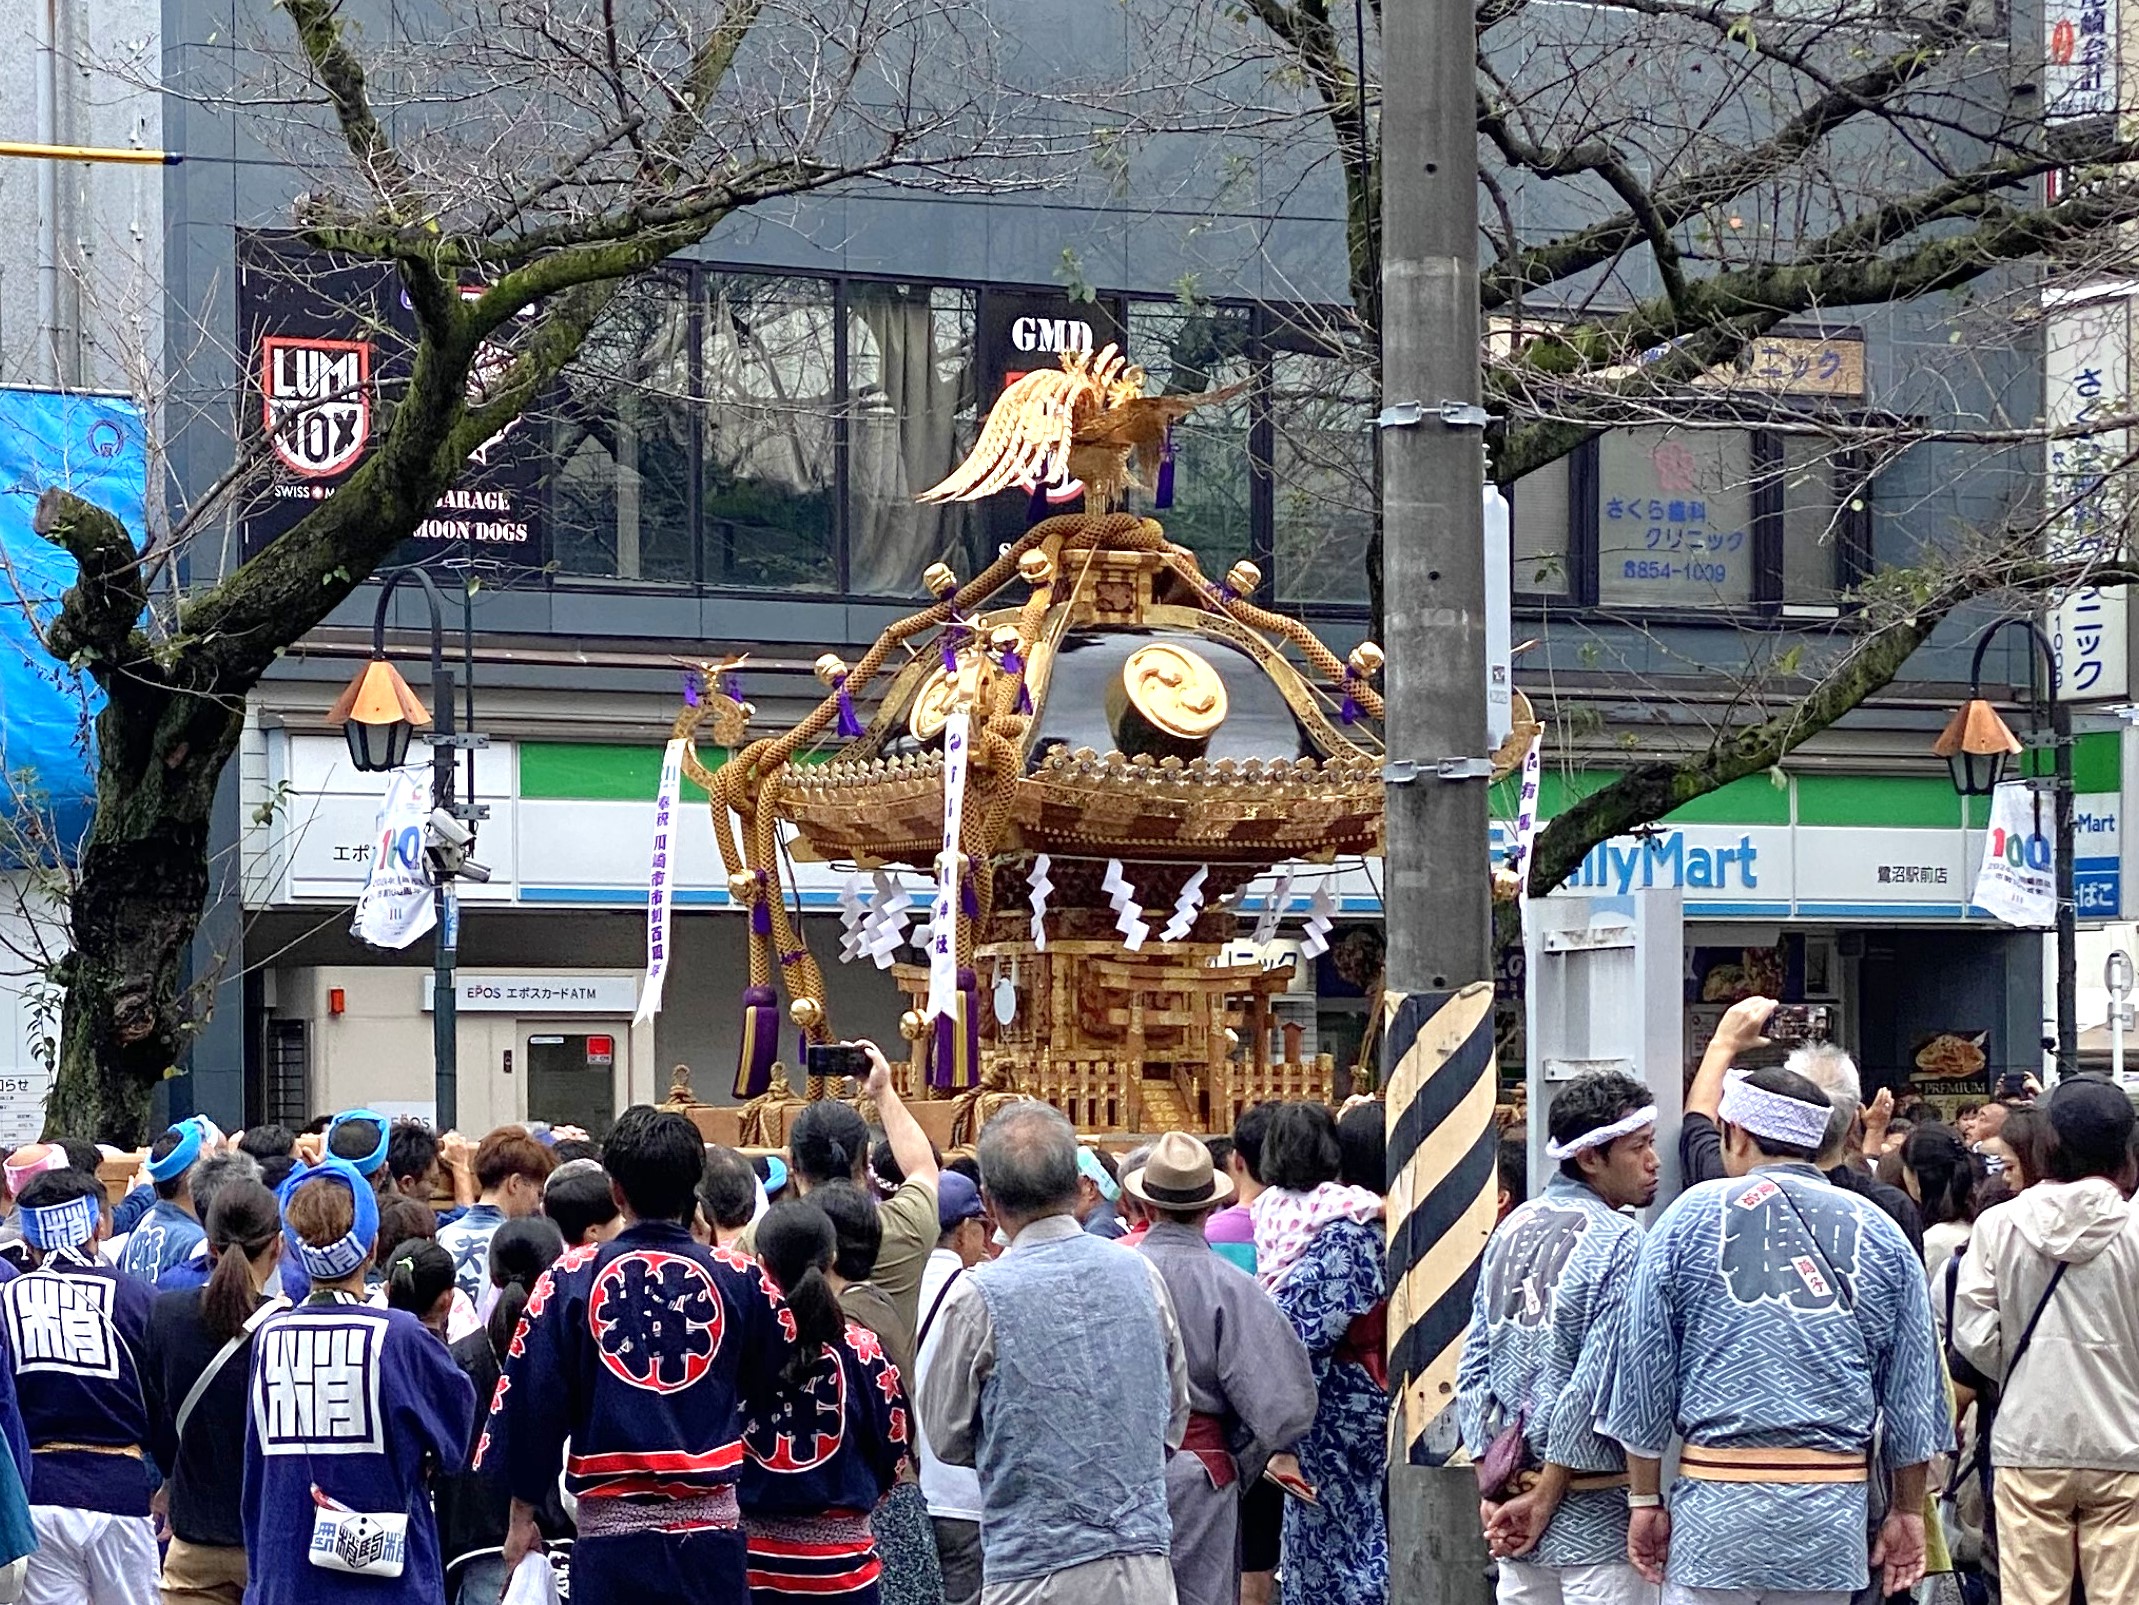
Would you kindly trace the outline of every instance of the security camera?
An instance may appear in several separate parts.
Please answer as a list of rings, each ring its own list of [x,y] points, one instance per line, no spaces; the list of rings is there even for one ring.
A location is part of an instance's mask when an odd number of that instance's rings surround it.
[[[479,883],[486,883],[491,880],[493,871],[488,867],[472,859],[464,859],[454,872],[458,878]]]
[[[430,815],[427,823],[434,844],[449,849],[464,851],[474,843],[474,832],[444,808],[435,808]]]

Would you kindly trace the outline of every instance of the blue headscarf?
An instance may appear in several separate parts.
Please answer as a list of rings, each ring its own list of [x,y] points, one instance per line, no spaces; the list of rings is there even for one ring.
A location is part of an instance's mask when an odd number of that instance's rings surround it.
[[[376,1124],[379,1131],[377,1144],[368,1156],[344,1160],[361,1175],[368,1177],[374,1175],[387,1161],[389,1142],[389,1121],[382,1115],[369,1109],[357,1108],[336,1115],[330,1123],[325,1146],[331,1149],[333,1135],[346,1124],[356,1121],[368,1121]]]
[[[147,1164],[148,1173],[154,1182],[169,1182],[179,1177],[199,1159],[205,1138],[205,1125],[197,1116],[169,1126],[167,1134],[178,1133],[181,1141],[162,1159],[150,1159]]]
[[[288,1223],[285,1212],[284,1236],[309,1278],[315,1281],[337,1281],[356,1271],[373,1251],[378,1230],[379,1214],[375,1191],[353,1163],[338,1157],[330,1157],[294,1176],[285,1185],[285,1204],[297,1188],[315,1180],[333,1180],[349,1188],[355,1213],[352,1228],[342,1239],[320,1248],[309,1245]]]

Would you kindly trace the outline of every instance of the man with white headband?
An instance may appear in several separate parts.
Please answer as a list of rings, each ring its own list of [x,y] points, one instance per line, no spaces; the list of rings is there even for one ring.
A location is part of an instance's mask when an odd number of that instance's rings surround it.
[[[1524,1446],[1508,1485],[1485,1494],[1480,1511],[1490,1549],[1500,1558],[1497,1594],[1502,1605],[1637,1605],[1656,1594],[1627,1561],[1626,1461],[1618,1443],[1597,1437],[1594,1423],[1642,1233],[1624,1210],[1647,1206],[1657,1194],[1656,1107],[1646,1087],[1627,1075],[1606,1071],[1584,1077],[1563,1088],[1550,1106],[1548,1157],[1558,1165],[1542,1194],[1512,1211],[1489,1240],[1458,1375],[1456,1410],[1467,1450],[1482,1465],[1496,1436],[1519,1423]]]
[[[1834,1186],[1811,1163],[1826,1141],[1832,1108],[1814,1083],[1788,1070],[1766,1069],[1731,1077],[1718,1105],[1726,1177],[1683,1192],[1643,1241],[1599,1430],[1625,1445],[1630,1479],[1629,1559],[1663,1590],[1663,1605],[1840,1605],[1869,1582],[1865,1542],[1870,1474],[1891,1475],[1893,1496],[1870,1557],[1886,1593],[1908,1592],[1923,1575],[1926,1462],[1950,1439],[1945,1383],[1921,1263],[1891,1218],[1859,1195]],[[1660,1460],[1674,1435],[1682,1439],[1679,1474],[1666,1501],[1660,1492]],[[1883,1419],[1882,1466],[1871,1468],[1874,1421]]]
[[[28,1467],[30,1512],[38,1543],[26,1576],[25,1598],[43,1605],[150,1605],[157,1600],[158,1556],[149,1510],[150,1486],[145,1450],[149,1426],[138,1362],[146,1348],[151,1298],[146,1286],[98,1259],[102,1190],[96,1178],[70,1168],[36,1174],[19,1195],[21,1225],[36,1263],[33,1271],[0,1287],[0,1341],[20,1416],[6,1425],[27,1438],[15,1457]]]
[[[172,1125],[151,1147],[145,1167],[156,1198],[130,1230],[119,1263],[125,1273],[153,1289],[164,1271],[187,1260],[205,1240],[205,1230],[195,1214],[188,1181],[196,1164],[216,1147],[212,1126],[196,1116]]]

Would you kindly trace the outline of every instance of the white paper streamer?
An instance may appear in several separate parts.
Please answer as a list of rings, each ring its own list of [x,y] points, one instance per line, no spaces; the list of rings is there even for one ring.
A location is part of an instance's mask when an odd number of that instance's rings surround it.
[[[1283,873],[1273,894],[1267,899],[1252,933],[1251,940],[1257,946],[1265,945],[1274,940],[1279,922],[1289,904],[1291,891],[1297,871],[1289,866]]]
[[[872,909],[865,923],[866,937],[864,948],[879,969],[889,969],[895,961],[897,952],[907,940],[907,913],[914,901],[899,881],[880,870],[875,873],[875,889],[872,899]]]
[[[1045,913],[1054,887],[1050,877],[1051,860],[1049,855],[1043,853],[1035,856],[1031,869],[1028,900],[1031,910],[1030,935],[1036,949],[1042,951],[1046,950]]]
[[[1337,904],[1328,880],[1317,884],[1312,894],[1300,944],[1301,956],[1310,959],[1317,958],[1329,949],[1328,936]]]
[[[1124,945],[1130,952],[1138,951],[1149,934],[1150,926],[1142,917],[1143,909],[1136,900],[1134,889],[1126,879],[1120,859],[1109,859],[1103,879],[1102,887],[1117,915],[1116,923],[1124,938]]]
[[[1171,917],[1161,933],[1161,941],[1178,942],[1187,938],[1203,905],[1203,889],[1208,873],[1208,866],[1199,866],[1178,894]]]
[[[842,963],[851,963],[864,952],[867,937],[866,920],[871,910],[870,899],[864,891],[863,877],[857,872],[847,877],[839,894],[842,934],[839,958]]]

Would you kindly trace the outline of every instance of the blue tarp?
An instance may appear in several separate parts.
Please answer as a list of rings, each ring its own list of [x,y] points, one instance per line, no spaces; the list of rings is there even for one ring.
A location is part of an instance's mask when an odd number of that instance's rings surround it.
[[[60,485],[114,513],[140,539],[144,524],[147,459],[143,420],[133,403],[123,398],[0,388],[0,778],[0,812],[17,813],[27,802],[21,783],[25,774],[64,852],[71,854],[90,822],[94,792],[90,723],[103,699],[92,681],[57,664],[40,646],[29,621],[50,619],[77,570],[73,558],[31,532],[31,515],[39,494]],[[0,857],[21,834],[12,830],[0,838]]]

